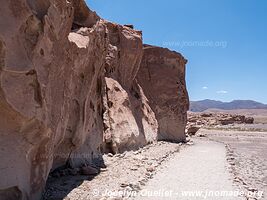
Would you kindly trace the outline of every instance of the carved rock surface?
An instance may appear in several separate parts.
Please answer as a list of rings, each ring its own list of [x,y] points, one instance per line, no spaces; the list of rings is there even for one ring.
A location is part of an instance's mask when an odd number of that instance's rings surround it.
[[[152,47],[143,48],[141,31],[132,30],[132,26],[124,26],[109,22],[102,19],[88,8],[83,0],[6,0],[1,3],[0,10],[0,156],[0,199],[39,199],[44,188],[49,172],[59,167],[66,166],[75,168],[100,163],[103,152],[110,152],[115,153],[138,148],[159,139],[163,139],[180,141],[184,139],[184,126],[188,101],[184,78],[185,70],[184,66],[186,62],[181,55],[162,48]]]
[[[187,119],[187,111],[189,107],[188,93],[187,93],[185,81],[185,67],[186,61],[181,54],[169,50],[165,48],[157,47],[148,45],[144,45],[144,53],[141,65],[137,77],[138,81],[143,89],[145,94],[148,99],[153,111],[154,111],[159,124],[159,133],[158,137],[162,140],[179,141],[185,140],[185,136],[184,132]]]

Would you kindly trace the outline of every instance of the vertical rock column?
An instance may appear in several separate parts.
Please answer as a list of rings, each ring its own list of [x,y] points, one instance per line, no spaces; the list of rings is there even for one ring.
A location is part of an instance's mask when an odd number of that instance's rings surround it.
[[[189,103],[188,94],[186,89],[185,76],[185,69],[186,59],[180,54],[165,48],[156,47],[154,46],[144,45],[144,53],[141,65],[137,77],[138,82],[143,89],[144,93],[148,99],[152,109],[154,111],[159,124],[159,140],[182,141],[185,139],[185,129],[187,117],[187,111],[189,107]]]
[[[136,149],[149,143],[157,140],[157,131],[158,125],[154,114],[142,89],[135,79],[138,72],[142,58],[143,52],[142,33],[129,27],[107,22],[105,22],[108,30],[109,46],[109,52],[106,58],[105,75],[106,91],[106,95],[104,99],[106,99],[104,117],[106,150],[114,153],[121,152],[128,150]]]

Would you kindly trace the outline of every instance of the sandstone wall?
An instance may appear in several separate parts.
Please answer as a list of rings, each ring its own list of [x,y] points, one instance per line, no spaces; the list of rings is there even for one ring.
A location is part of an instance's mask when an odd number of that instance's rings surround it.
[[[106,26],[100,22],[87,20],[89,24],[96,24],[91,28],[73,29],[73,20],[80,20],[74,17],[74,6],[64,0],[38,1],[11,0],[1,2],[0,35],[1,52],[0,81],[0,156],[1,160],[0,165],[0,188],[4,190],[0,194],[4,195],[5,191],[14,190],[14,195],[21,196],[25,199],[38,199],[46,181],[49,171],[53,168],[64,165],[68,162],[73,166],[89,163],[95,158],[101,156],[100,148],[103,142],[102,103],[103,84],[105,60],[108,44],[106,38]]]
[[[83,165],[97,165],[101,159],[102,153],[107,152],[115,153],[140,147],[157,140],[159,136],[163,139],[184,140],[183,122],[186,118],[187,100],[184,81],[184,67],[185,61],[177,54],[158,48],[151,51],[143,48],[141,32],[128,27],[108,22],[102,19],[88,8],[83,0],[74,1],[56,0],[7,0],[0,3],[0,128],[0,199],[39,199],[50,171],[60,166],[79,167]],[[157,66],[157,70],[153,71],[155,78],[162,81],[162,85],[157,85],[165,96],[155,97],[158,92],[152,85],[157,81],[149,82],[145,81],[141,71],[145,70],[147,61],[152,59],[148,66]],[[164,128],[164,123],[169,119],[170,123]],[[161,59],[155,59],[161,54]],[[167,88],[164,92],[164,83]],[[150,90],[156,93],[151,95]],[[158,108],[163,109],[161,113]]]
[[[142,59],[143,51],[142,36],[141,32],[132,29],[128,27],[106,22],[108,30],[109,42],[109,52],[106,58],[105,75],[106,75],[105,82],[106,83],[105,110],[104,118],[105,132],[104,136],[107,150],[115,153],[137,148],[146,144],[157,140],[158,124],[154,113],[148,104],[148,102],[141,88],[135,79]]]
[[[137,78],[145,94],[149,101],[153,111],[154,111],[159,124],[159,134],[158,136],[160,140],[180,141],[185,140],[185,136],[184,132],[187,119],[187,111],[189,107],[188,93],[187,93],[185,81],[185,67],[186,61],[181,54],[169,50],[165,48],[157,47],[148,45],[144,45],[144,54]]]

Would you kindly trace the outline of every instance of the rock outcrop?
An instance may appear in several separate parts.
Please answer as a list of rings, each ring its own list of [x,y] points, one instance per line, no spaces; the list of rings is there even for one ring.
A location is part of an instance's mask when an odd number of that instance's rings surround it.
[[[189,107],[189,104],[185,81],[185,67],[186,61],[181,54],[171,51],[167,49],[153,46],[145,45],[144,48],[144,54],[139,72],[138,73],[138,80],[146,95],[155,114],[159,124],[159,139],[163,140],[178,141],[185,140],[185,136],[184,132],[187,120],[187,111]]]
[[[102,153],[107,152],[115,153],[137,148],[160,139],[180,141],[184,139],[184,130],[188,101],[184,78],[186,61],[178,54],[165,49],[150,47],[143,48],[141,32],[132,29],[133,27],[119,25],[102,20],[99,16],[88,8],[83,0],[72,1],[58,0],[7,0],[1,3],[0,12],[0,151],[0,199],[39,199],[50,171],[62,166],[91,168],[87,165],[101,165]],[[148,67],[151,72],[147,73]],[[144,80],[147,76],[149,81]]]
[[[210,127],[221,126],[237,124],[253,124],[254,122],[254,118],[252,117],[247,117],[243,115],[234,114],[222,113],[196,113],[190,112],[188,115],[188,120],[186,129],[186,133],[190,135],[194,135],[200,128],[205,127]]]
[[[93,21],[82,19],[81,24],[85,23],[89,25],[94,24],[93,28],[86,27],[72,30],[74,20],[80,20],[74,16],[75,11],[72,3],[65,1],[25,1],[21,0],[15,1],[11,0],[2,2],[0,10],[1,15],[0,22],[1,59],[0,74],[1,85],[0,90],[0,128],[1,148],[0,155],[1,159],[0,168],[1,179],[0,188],[5,191],[13,190],[25,199],[38,199],[51,169],[67,164],[74,166],[84,164],[88,164],[94,159],[102,156],[100,151],[103,141],[102,105],[104,70],[106,53],[108,49],[108,42],[106,38],[106,26],[100,21]],[[5,199],[4,192],[1,192],[1,199]]]
[[[254,118],[252,117],[248,117],[244,115],[235,114],[221,113],[197,113],[189,112],[188,115],[188,123],[193,123],[197,125],[204,125],[211,126],[220,125],[239,124],[253,124],[254,120]]]
[[[142,36],[141,32],[132,29],[128,27],[106,22],[108,30],[109,42],[109,52],[106,58],[106,64],[105,68],[106,72],[106,76],[105,80],[106,86],[106,95],[104,99],[105,110],[104,117],[105,133],[104,137],[107,150],[116,153],[131,149],[134,149],[157,140],[158,126],[154,113],[150,107],[141,87],[139,85],[135,79],[141,63],[143,52]]]

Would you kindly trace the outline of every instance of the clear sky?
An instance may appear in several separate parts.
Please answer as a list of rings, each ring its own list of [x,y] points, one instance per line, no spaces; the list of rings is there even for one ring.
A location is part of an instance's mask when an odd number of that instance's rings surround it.
[[[229,101],[236,99],[249,99],[267,103],[267,1],[263,0],[152,0],[87,0],[89,7],[97,12],[102,18],[122,24],[133,24],[135,28],[143,31],[143,37],[144,43],[167,47],[168,48],[180,52],[188,60],[186,77],[188,90],[191,100],[211,99]]]

